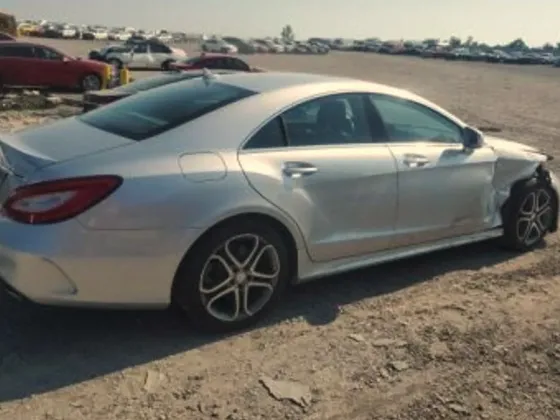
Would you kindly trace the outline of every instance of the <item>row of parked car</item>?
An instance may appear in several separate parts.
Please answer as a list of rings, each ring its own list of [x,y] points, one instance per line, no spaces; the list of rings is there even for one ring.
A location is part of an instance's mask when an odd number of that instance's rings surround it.
[[[92,50],[86,58],[74,57],[59,49],[39,43],[15,39],[0,40],[0,92],[14,89],[31,88],[43,90],[60,90],[97,91],[119,84],[118,69],[125,65],[131,69],[159,69],[172,73],[180,73],[184,71],[209,69],[213,71],[262,72],[263,69],[252,66],[239,56],[231,54],[209,53],[204,52],[197,56],[189,57],[185,51],[155,40],[138,41],[106,46],[98,50]]]
[[[109,27],[98,25],[76,25],[65,23],[60,23],[45,21],[24,21],[19,23],[18,28],[19,34],[23,36],[30,36],[47,38],[70,39],[99,40],[122,41],[126,41],[132,38],[147,39],[154,39],[164,42],[185,42],[193,38],[184,32],[173,32],[163,29],[152,31],[140,29],[136,29],[132,27]]]
[[[189,70],[202,68],[240,71],[260,71],[251,66],[247,62],[231,52],[223,53],[202,52],[199,56],[189,57],[185,51],[179,48],[170,46],[155,40],[135,41],[130,40],[121,44],[109,44],[100,49],[91,50],[88,55],[89,59],[107,63],[116,68],[128,67],[130,69],[159,69],[164,71],[171,70]]]
[[[399,55],[403,55],[416,56],[426,58],[438,58],[450,60],[477,61],[484,61],[494,63],[519,64],[530,64],[553,65],[560,66],[560,57],[555,55],[551,52],[535,50],[521,51],[513,51],[505,49],[495,48],[491,49],[476,47],[453,47],[449,45],[429,45],[421,43],[386,41],[388,42],[374,41],[355,41],[348,43],[339,42],[334,45],[330,45],[332,49]]]
[[[201,46],[201,50],[205,52],[250,54],[259,53],[284,53],[307,54],[326,54],[330,52],[330,48],[328,44],[312,39],[305,41],[288,41],[277,38],[261,38],[245,39],[229,36],[224,37],[213,37],[203,40]]]

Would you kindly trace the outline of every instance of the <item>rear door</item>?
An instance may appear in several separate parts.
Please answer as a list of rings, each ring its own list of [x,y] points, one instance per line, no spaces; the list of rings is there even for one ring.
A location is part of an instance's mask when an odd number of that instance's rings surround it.
[[[151,63],[152,67],[156,68],[160,68],[163,63],[171,58],[171,54],[172,52],[170,48],[165,45],[155,44],[150,44],[149,49],[153,59],[153,63]]]
[[[352,93],[326,96],[297,105],[266,123],[245,145],[239,153],[239,161],[251,185],[266,199],[294,220],[300,228],[306,241],[310,257],[316,261],[325,261],[371,253],[391,246],[397,207],[397,181],[395,160],[386,144],[373,144],[365,95]]]
[[[0,83],[9,86],[35,86],[38,84],[36,78],[37,72],[34,66],[33,53],[32,45],[20,44],[7,44],[5,45],[0,45]]]

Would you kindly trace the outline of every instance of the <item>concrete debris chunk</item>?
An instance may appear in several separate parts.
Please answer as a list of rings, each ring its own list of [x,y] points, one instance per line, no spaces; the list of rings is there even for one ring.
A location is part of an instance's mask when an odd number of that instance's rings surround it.
[[[288,400],[297,405],[304,408],[310,405],[312,401],[312,395],[309,387],[292,381],[275,380],[269,377],[264,376],[259,379],[261,383],[272,397],[279,401]]]

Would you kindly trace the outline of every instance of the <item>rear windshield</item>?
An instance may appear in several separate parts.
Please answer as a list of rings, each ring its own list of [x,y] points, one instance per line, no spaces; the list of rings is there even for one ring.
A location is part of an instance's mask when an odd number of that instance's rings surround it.
[[[98,129],[136,141],[140,141],[162,133],[230,104],[255,94],[255,92],[215,81],[207,82],[201,77],[148,90],[81,115],[77,118],[85,123]]]

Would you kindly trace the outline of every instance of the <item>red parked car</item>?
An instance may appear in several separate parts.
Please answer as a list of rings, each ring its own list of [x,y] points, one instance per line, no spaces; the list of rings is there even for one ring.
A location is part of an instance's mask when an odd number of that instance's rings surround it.
[[[94,61],[71,57],[62,52],[51,47],[33,43],[12,41],[1,41],[0,46],[0,87],[27,87],[46,88],[79,89],[83,91],[103,89],[112,77],[112,68],[107,64]]]
[[[214,54],[204,53],[199,56],[187,59],[188,60],[174,62],[169,66],[173,69],[184,70],[194,70],[206,68],[212,70],[216,69],[223,70],[231,70],[249,72],[261,72],[265,70],[256,67],[252,67],[242,59],[225,54]]]

